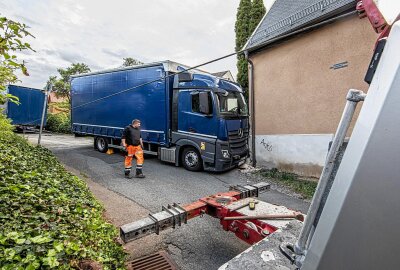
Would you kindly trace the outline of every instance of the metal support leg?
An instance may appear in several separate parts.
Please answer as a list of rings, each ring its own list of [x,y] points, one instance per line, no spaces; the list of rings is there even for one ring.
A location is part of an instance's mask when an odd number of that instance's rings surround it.
[[[52,88],[52,83],[50,83],[47,85],[47,89],[45,91],[45,95],[43,107],[41,119],[40,129],[39,132],[38,141],[38,145],[42,144],[41,143],[41,137],[44,124],[44,119],[46,114],[48,98],[48,95]]]
[[[336,132],[330,149],[328,153],[326,161],[315,192],[302,229],[297,242],[294,248],[295,253],[298,255],[296,259],[296,264],[299,268],[302,264],[310,238],[312,228],[317,215],[318,210],[329,179],[334,167],[335,161],[338,157],[339,149],[342,145],[351,122],[358,102],[363,101],[366,95],[362,91],[350,89],[346,98],[347,102]]]

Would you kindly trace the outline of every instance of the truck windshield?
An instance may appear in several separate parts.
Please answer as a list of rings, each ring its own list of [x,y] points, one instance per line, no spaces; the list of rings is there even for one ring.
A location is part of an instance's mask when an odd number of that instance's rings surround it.
[[[227,92],[223,93],[217,93],[217,97],[219,109],[220,113],[226,115],[236,115],[247,116],[248,112],[246,103],[242,94],[238,92]]]

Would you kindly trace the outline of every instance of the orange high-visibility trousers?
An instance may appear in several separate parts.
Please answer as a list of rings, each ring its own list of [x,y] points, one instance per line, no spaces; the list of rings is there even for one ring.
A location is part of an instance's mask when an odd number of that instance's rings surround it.
[[[140,145],[138,146],[127,145],[127,154],[125,157],[125,171],[130,171],[132,168],[132,161],[134,155],[136,158],[136,169],[142,169],[142,168],[144,161],[143,151]]]

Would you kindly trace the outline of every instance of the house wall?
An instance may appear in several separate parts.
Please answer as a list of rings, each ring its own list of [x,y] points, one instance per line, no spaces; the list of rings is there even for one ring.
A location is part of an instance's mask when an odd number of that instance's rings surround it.
[[[235,82],[235,80],[231,72],[229,71],[223,75],[223,78],[230,81]]]
[[[305,175],[318,177],[324,164],[329,142],[332,138],[341,116],[346,101],[345,97],[350,87],[366,91],[368,86],[363,80],[367,68],[372,55],[374,46],[377,36],[367,19],[363,19],[353,16],[301,35],[250,56],[254,64],[255,116],[256,152],[257,166],[275,167]],[[337,69],[330,68],[335,64],[348,61],[348,67]],[[349,131],[349,135],[353,126],[354,122]]]

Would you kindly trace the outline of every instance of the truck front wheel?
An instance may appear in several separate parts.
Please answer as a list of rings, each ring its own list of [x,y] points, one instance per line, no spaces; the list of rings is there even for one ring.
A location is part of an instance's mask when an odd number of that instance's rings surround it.
[[[98,151],[104,153],[106,153],[108,149],[108,143],[106,138],[102,137],[96,137],[95,140],[95,146]]]
[[[190,171],[200,171],[202,168],[202,160],[200,155],[196,149],[192,147],[188,147],[183,150],[181,157],[181,161],[185,169],[186,169]]]

